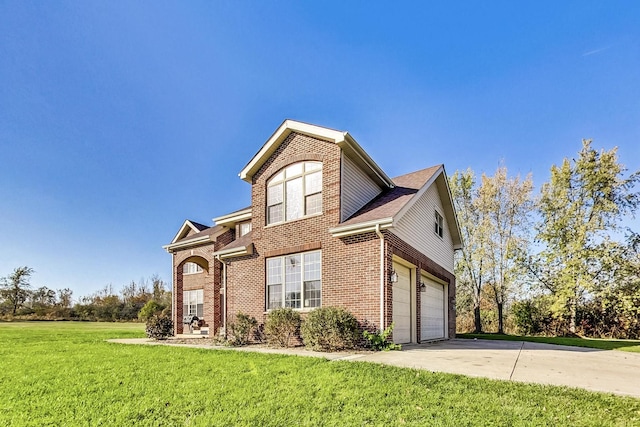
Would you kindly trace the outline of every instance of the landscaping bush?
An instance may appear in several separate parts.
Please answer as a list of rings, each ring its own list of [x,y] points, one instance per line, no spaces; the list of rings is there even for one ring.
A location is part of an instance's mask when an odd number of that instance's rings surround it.
[[[378,351],[401,350],[401,344],[396,344],[388,340],[389,336],[390,336],[394,326],[394,322],[390,326],[383,331],[378,331],[377,333],[373,333],[368,331],[363,331],[363,336],[367,342],[368,347],[372,348],[374,350]]]
[[[280,308],[270,312],[265,323],[265,334],[269,343],[276,344],[282,347],[289,347],[291,343],[291,340],[299,336],[301,323],[301,317],[299,313],[290,308]]]
[[[352,314],[343,308],[333,307],[324,307],[311,311],[302,325],[301,331],[304,344],[309,348],[322,351],[333,351],[354,348],[358,342],[360,335],[358,322]]]
[[[147,321],[145,330],[147,337],[159,340],[163,340],[173,335],[173,322],[169,317],[165,316],[158,315],[154,315]]]
[[[165,309],[164,305],[160,304],[154,300],[149,300],[141,309],[138,315],[138,319],[142,321],[147,321],[153,316],[160,313]]]
[[[254,318],[239,312],[236,316],[236,321],[229,324],[229,331],[230,335],[229,342],[231,345],[238,346],[246,345],[250,342],[251,336],[257,331],[257,320]]]

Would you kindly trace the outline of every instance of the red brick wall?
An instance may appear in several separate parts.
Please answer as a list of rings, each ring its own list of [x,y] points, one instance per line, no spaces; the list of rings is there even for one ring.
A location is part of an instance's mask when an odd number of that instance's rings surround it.
[[[340,149],[336,144],[297,134],[291,134],[253,177],[252,192],[252,237],[255,247],[254,255],[231,260],[227,268],[228,278],[228,321],[233,321],[236,312],[248,314],[263,322],[265,317],[265,287],[266,277],[265,266],[267,257],[318,249],[322,250],[322,306],[339,306],[348,309],[362,321],[366,321],[378,325],[379,319],[379,241],[374,233],[342,239],[333,238],[327,230],[338,225],[340,217]],[[323,162],[323,214],[266,227],[266,187],[268,179],[287,165],[306,160]]]
[[[234,232],[229,230],[216,238],[214,242],[194,248],[178,251],[173,254],[174,262],[173,282],[174,330],[176,334],[183,333],[184,327],[182,323],[183,315],[183,291],[190,290],[203,289],[204,298],[203,311],[203,325],[209,327],[210,334],[216,334],[222,323],[222,309],[220,305],[220,294],[222,274],[222,264],[212,256],[213,252],[219,249],[233,240]],[[204,268],[202,273],[183,275],[183,265],[187,262],[195,262]]]

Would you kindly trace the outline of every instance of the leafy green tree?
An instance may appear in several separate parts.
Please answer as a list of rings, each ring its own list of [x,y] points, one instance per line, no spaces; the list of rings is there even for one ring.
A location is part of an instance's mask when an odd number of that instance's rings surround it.
[[[482,330],[481,311],[482,291],[485,286],[489,267],[487,262],[488,248],[489,219],[483,210],[478,205],[478,196],[475,175],[471,168],[463,172],[456,171],[450,178],[450,187],[455,208],[456,209],[464,245],[462,250],[456,252],[455,272],[460,295],[456,298],[461,301],[468,299],[472,300],[474,317],[474,332],[479,334]]]
[[[478,192],[477,205],[482,217],[486,219],[484,232],[486,263],[488,263],[488,287],[496,305],[498,317],[498,333],[504,333],[504,307],[514,287],[524,272],[521,261],[523,252],[526,252],[530,241],[529,225],[533,207],[532,195],[533,185],[531,174],[522,180],[519,176],[509,178],[506,166],[500,166],[492,176],[482,175],[482,180]]]
[[[30,287],[29,280],[34,271],[32,268],[25,266],[16,268],[13,273],[6,277],[0,279],[0,295],[4,300],[8,302],[12,310],[12,314],[15,315],[18,309],[23,306],[24,302],[28,299],[30,292]]]
[[[597,151],[591,147],[591,140],[584,140],[577,159],[570,160],[565,158],[560,166],[552,165],[550,181],[542,186],[538,208],[540,220],[537,226],[537,241],[545,248],[529,261],[529,270],[554,297],[553,311],[556,316],[568,318],[570,332],[575,333],[578,305],[588,292],[594,292],[607,275],[607,268],[616,265],[605,257],[612,233],[619,230],[621,217],[637,208],[640,195],[633,190],[640,177],[637,172],[623,178],[624,168],[618,161],[617,149]]]

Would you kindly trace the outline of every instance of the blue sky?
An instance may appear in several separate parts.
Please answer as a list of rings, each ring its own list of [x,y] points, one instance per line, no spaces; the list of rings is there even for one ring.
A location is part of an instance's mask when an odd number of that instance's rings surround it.
[[[594,148],[619,147],[620,160],[632,171],[640,168],[640,2],[545,1],[438,2],[257,2],[231,1],[178,2],[0,1],[0,277],[25,264],[34,268],[33,286],[72,287],[77,298],[111,284],[116,290],[131,281],[157,273],[170,282],[170,256],[162,250],[186,218],[210,225],[213,217],[250,205],[250,187],[236,175],[286,117],[350,132],[388,175],[395,176],[443,162],[449,173],[466,168],[492,173],[502,159],[512,174],[532,172],[537,186],[548,178],[550,166],[578,153],[581,138],[594,138]],[[638,219],[628,222],[639,230]]]

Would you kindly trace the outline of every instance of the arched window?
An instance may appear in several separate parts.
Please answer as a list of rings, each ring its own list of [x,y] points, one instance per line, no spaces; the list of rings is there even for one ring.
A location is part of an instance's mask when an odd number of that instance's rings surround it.
[[[287,166],[268,181],[267,188],[267,225],[296,219],[306,216],[322,213],[322,162],[301,162]]]
[[[203,268],[199,265],[193,262],[186,262],[183,266],[183,274],[192,274],[199,273],[203,271]]]

